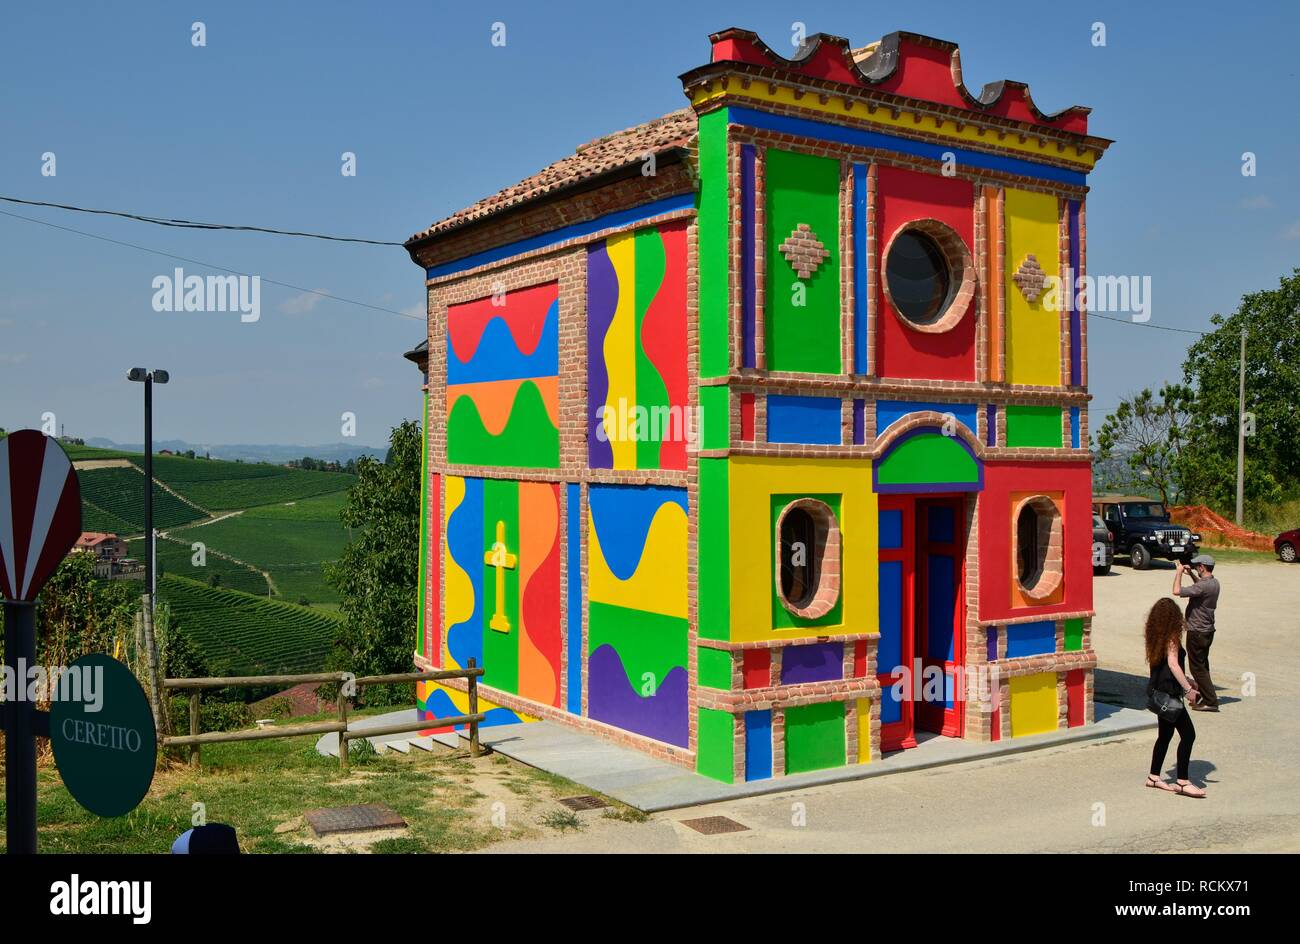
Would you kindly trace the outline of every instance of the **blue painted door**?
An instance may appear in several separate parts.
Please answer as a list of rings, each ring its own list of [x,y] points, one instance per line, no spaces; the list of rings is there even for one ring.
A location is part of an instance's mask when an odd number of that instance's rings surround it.
[[[964,500],[959,497],[918,499],[916,505],[916,546],[915,645],[920,675],[913,679],[913,692],[916,703],[916,725],[920,729],[955,737],[961,736],[963,716],[960,667],[964,659],[965,596],[964,589],[965,553],[965,527]]]

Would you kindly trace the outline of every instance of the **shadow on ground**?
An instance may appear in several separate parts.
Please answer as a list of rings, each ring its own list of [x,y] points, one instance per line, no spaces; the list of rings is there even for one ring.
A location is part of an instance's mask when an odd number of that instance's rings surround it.
[[[1131,708],[1146,709],[1146,690],[1148,682],[1148,676],[1097,668],[1094,677],[1094,695],[1096,701]]]

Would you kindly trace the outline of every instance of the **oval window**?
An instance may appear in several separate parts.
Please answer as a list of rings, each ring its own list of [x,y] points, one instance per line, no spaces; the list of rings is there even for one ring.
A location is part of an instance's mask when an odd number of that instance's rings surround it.
[[[913,324],[932,325],[942,317],[952,300],[953,283],[947,258],[943,250],[932,237],[918,229],[906,229],[893,240],[886,262],[886,277],[892,302],[897,312]]]
[[[1063,573],[1063,555],[1062,520],[1058,504],[1046,496],[1035,496],[1024,501],[1016,513],[1014,538],[1016,578],[1022,592],[1034,600],[1043,600],[1051,596],[1061,584]]]
[[[780,573],[782,596],[795,608],[806,606],[815,594],[818,581],[817,529],[814,519],[806,508],[796,506],[789,509],[782,519],[780,536],[781,552],[781,564]]]
[[[778,560],[775,588],[782,606],[793,615],[806,619],[817,619],[829,613],[838,601],[840,589],[840,532],[834,511],[823,502],[812,498],[801,498],[785,506],[776,523],[776,553]]]

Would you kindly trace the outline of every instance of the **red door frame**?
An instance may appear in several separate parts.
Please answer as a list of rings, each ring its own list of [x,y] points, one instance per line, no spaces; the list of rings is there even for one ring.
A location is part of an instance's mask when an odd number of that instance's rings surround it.
[[[878,510],[900,510],[902,518],[902,546],[898,548],[879,548],[879,562],[897,561],[903,563],[900,607],[902,628],[900,644],[901,662],[912,675],[909,698],[901,702],[901,719],[881,726],[881,751],[886,752],[915,747],[917,727],[951,737],[960,737],[964,732],[964,691],[959,690],[957,670],[965,665],[965,555],[966,533],[965,496],[962,492],[941,494],[895,494],[878,496]],[[925,556],[931,552],[952,554],[954,561],[953,660],[936,661],[926,658],[927,606]],[[924,691],[924,678],[915,669],[937,664],[954,679],[953,708],[937,710],[921,701]],[[930,542],[928,535],[927,508],[946,504],[953,512],[953,540],[949,542]],[[893,666],[877,665],[877,679],[884,693],[900,679],[892,673]]]
[[[915,652],[920,656],[921,675],[913,680],[914,696],[918,701],[916,719],[919,728],[949,737],[961,737],[964,730],[964,692],[960,671],[965,663],[965,496],[959,494],[927,496],[916,498],[915,526],[916,530]],[[929,567],[925,564],[930,553],[952,556],[953,562],[952,659],[935,660],[928,656],[929,603],[928,598]],[[935,665],[945,674],[945,688],[950,677],[953,685],[953,703],[951,708],[921,700],[925,690],[925,670]],[[929,510],[938,507],[945,507],[951,510],[953,525],[952,539],[946,542],[930,540],[929,531]]]
[[[901,548],[879,548],[879,562],[897,561],[902,563],[902,585],[900,595],[900,663],[910,672],[914,656],[914,608],[916,563],[914,507],[914,495],[881,495],[878,501],[879,511],[894,510],[901,512]],[[916,747],[913,697],[908,697],[900,702],[901,719],[895,722],[881,724],[881,751],[886,752]],[[893,673],[894,666],[877,666],[877,679],[882,691],[882,705],[890,690],[899,680]]]

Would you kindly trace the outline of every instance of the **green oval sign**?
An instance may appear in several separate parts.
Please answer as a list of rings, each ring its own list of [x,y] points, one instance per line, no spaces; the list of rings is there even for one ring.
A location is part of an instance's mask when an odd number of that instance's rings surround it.
[[[156,730],[148,698],[136,678],[126,666],[105,654],[95,653],[79,658],[60,678],[50,709],[50,739],[61,778],[76,801],[100,817],[118,817],[134,809],[148,792],[156,768]]]

